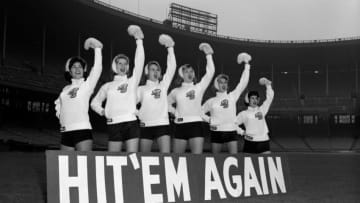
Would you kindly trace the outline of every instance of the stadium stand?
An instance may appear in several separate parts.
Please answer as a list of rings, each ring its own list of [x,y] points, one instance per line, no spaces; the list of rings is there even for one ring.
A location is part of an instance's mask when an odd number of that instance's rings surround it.
[[[104,43],[103,63],[104,69],[98,87],[107,81],[111,80],[110,63],[114,54],[123,53],[134,58],[134,44],[130,42],[126,31],[127,25],[136,24],[141,26],[146,36],[144,41],[146,60],[158,60],[164,67],[166,56],[157,42],[157,37],[162,33],[170,34],[175,40],[178,65],[189,63],[195,67],[198,77],[205,73],[205,61],[197,49],[199,43],[205,41],[214,46],[216,73],[225,73],[231,76],[230,88],[234,88],[243,68],[236,65],[236,55],[244,50],[253,56],[251,75],[247,90],[256,89],[261,92],[261,98],[265,97],[264,92],[258,84],[258,78],[266,76],[274,82],[275,98],[269,114],[268,122],[271,129],[272,147],[275,151],[315,151],[360,150],[359,131],[359,69],[360,41],[359,37],[324,40],[292,41],[278,41],[245,39],[216,35],[207,35],[176,29],[153,19],[135,14],[99,1],[86,0],[50,1],[42,0],[34,2],[15,0],[5,0],[0,3],[1,48],[0,85],[0,118],[1,140],[9,140],[12,136],[20,142],[32,140],[38,144],[47,144],[52,147],[58,139],[57,128],[53,102],[62,88],[66,83],[63,76],[63,69],[68,56],[80,55],[92,64],[92,54],[83,50],[82,43],[87,37],[94,36]],[[92,123],[101,136],[106,131],[103,119],[91,113]],[[204,101],[215,93],[210,87],[204,97]],[[238,110],[244,109],[243,95],[238,103]],[[20,136],[26,134],[37,135],[47,141],[29,136]],[[25,114],[20,119],[12,115],[20,113]],[[101,148],[103,140],[97,144]]]

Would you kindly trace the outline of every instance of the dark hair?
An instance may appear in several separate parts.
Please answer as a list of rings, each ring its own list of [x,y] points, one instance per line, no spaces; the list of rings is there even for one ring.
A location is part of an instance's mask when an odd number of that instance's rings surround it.
[[[257,92],[259,91],[250,91],[248,94],[248,98],[252,97],[250,96],[255,96],[260,97],[259,93]]]
[[[64,73],[65,80],[68,82],[71,82],[72,77],[70,73],[71,66],[72,67],[75,63],[79,62],[83,69],[84,69],[83,78],[86,79],[88,75],[87,70],[87,65],[86,61],[82,58],[78,56],[74,56],[76,57],[71,57],[69,60],[67,65],[69,66],[66,68],[70,71],[66,71]]]
[[[181,77],[180,76],[178,73],[177,76],[175,80],[175,85],[178,86],[179,86],[183,83],[184,79]],[[185,68],[187,69],[192,68],[194,71],[195,72],[194,68],[189,64],[185,64],[180,67],[181,68]],[[195,85],[197,83],[197,79],[195,74],[193,81]]]
[[[71,67],[75,64],[73,63],[79,62],[84,70],[85,68],[86,70],[87,65],[86,61],[82,58],[78,56],[77,56],[70,58],[68,67],[70,71]]]
[[[249,92],[248,92],[246,96],[248,97],[248,101],[249,100],[251,96],[257,96],[259,99],[260,96],[258,91],[251,91]],[[247,106],[249,106],[249,103],[246,103],[244,100],[244,104]]]

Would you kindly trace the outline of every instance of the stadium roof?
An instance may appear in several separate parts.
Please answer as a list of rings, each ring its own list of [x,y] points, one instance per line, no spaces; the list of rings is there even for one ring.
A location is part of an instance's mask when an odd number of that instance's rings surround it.
[[[311,40],[262,40],[258,39],[242,38],[222,35],[216,34],[208,34],[196,33],[199,34],[204,35],[208,35],[212,37],[215,37],[220,39],[233,40],[245,42],[273,44],[302,44],[323,43],[330,43],[348,41],[355,41],[360,40],[360,36],[349,37],[343,38],[325,39]],[[89,4],[96,3],[104,7],[106,7],[121,13],[127,15],[147,21],[149,23],[163,25],[165,24],[161,21],[141,15],[135,13],[124,9],[122,9],[106,2],[98,0],[92,0],[94,1]],[[179,29],[179,31],[187,32],[191,32],[192,31],[184,31]],[[86,1],[86,3],[90,3],[86,0],[79,0],[82,1]]]

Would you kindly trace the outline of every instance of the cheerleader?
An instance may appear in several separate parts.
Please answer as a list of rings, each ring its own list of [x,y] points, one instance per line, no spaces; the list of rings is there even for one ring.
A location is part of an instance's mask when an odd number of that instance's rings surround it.
[[[170,36],[163,34],[159,36],[159,43],[167,48],[168,52],[167,61],[167,68],[162,81],[161,78],[161,68],[158,62],[154,61],[150,61],[145,67],[144,73],[147,79],[146,85],[138,87],[138,100],[141,104],[138,114],[140,121],[141,138],[140,143],[140,150],[143,152],[150,152],[154,138],[156,139],[161,153],[170,153],[170,134],[168,112],[167,92],[176,70],[176,61],[174,53],[174,41]]]
[[[128,27],[128,33],[136,39],[137,48],[136,49],[134,66],[132,76],[128,78],[129,64],[129,59],[126,55],[120,54],[114,57],[112,64],[112,71],[116,74],[113,81],[104,84],[93,99],[91,103],[91,106],[94,111],[100,115],[106,117],[107,121],[109,135],[108,144],[108,151],[117,152],[121,151],[122,143],[125,141],[127,152],[138,152],[139,133],[140,134],[138,121],[135,114],[136,112],[136,98],[137,90],[141,77],[143,69],[145,56],[144,55],[143,39],[144,37],[143,33],[139,26],[133,25]],[[102,107],[102,103],[106,100],[105,108]]]
[[[92,147],[93,139],[91,131],[92,127],[90,123],[88,113],[90,96],[91,96],[102,71],[102,43],[93,38],[90,38],[85,41],[84,47],[87,51],[90,48],[94,49],[95,56],[93,69],[92,67],[89,75],[87,75],[87,65],[85,60],[80,57],[72,57],[68,59],[65,68],[65,79],[72,83],[64,87],[58,98],[55,102],[56,115],[59,119],[61,127],[61,150],[72,151],[76,150],[83,151],[91,151]]]
[[[237,124],[244,124],[245,128],[246,128],[244,138],[245,141],[244,144],[243,152],[248,153],[270,153],[270,145],[268,133],[268,128],[266,123],[265,118],[268,112],[274,96],[274,92],[271,85],[271,81],[265,78],[261,78],[259,81],[259,85],[264,85],[266,88],[266,99],[260,107],[259,105],[260,99],[258,91],[251,91],[245,95],[245,103],[248,107],[248,109],[241,112],[237,115]]]
[[[229,151],[232,155],[238,152],[238,142],[237,127],[235,123],[236,119],[236,103],[242,93],[248,84],[250,72],[250,68],[249,61],[251,60],[251,56],[245,53],[240,53],[237,59],[238,65],[245,61],[245,67],[242,73],[241,78],[237,86],[232,92],[228,93],[228,88],[229,78],[226,74],[221,74],[216,77],[214,81],[214,86],[217,91],[215,97],[209,99],[203,104],[202,108],[204,119],[205,121],[210,123],[210,135],[212,146],[212,153],[220,153],[221,149],[223,143],[226,143]],[[210,117],[205,114],[210,111]]]
[[[173,147],[173,151],[176,153],[184,153],[186,149],[187,141],[189,141],[191,152],[195,154],[201,154],[203,150],[204,136],[204,131],[201,113],[201,103],[203,95],[209,84],[215,72],[215,68],[212,56],[213,50],[210,45],[206,43],[201,43],[199,49],[205,53],[207,62],[206,69],[206,73],[198,84],[194,84],[195,78],[194,68],[187,64],[180,67],[178,73],[183,82],[180,87],[178,87],[172,90],[168,97],[169,107],[169,112],[175,115],[175,135]],[[176,109],[171,105],[176,104]]]

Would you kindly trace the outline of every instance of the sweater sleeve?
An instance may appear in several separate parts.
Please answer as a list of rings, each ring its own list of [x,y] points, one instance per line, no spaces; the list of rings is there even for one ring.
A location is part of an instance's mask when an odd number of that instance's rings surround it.
[[[239,82],[235,89],[230,93],[236,101],[238,100],[241,94],[247,86],[249,81],[250,71],[250,66],[249,64],[245,64],[245,67],[243,71]]]
[[[94,51],[95,54],[94,59],[94,64],[90,72],[88,78],[87,76],[86,83],[87,83],[90,90],[93,90],[95,87],[101,75],[102,69],[102,49],[100,48],[95,48]]]
[[[245,111],[243,111],[239,113],[236,118],[236,124],[239,125],[243,124],[245,121]]]
[[[143,71],[144,66],[145,56],[143,44],[143,40],[139,39],[137,39],[136,42],[137,46],[135,54],[133,73],[132,78],[131,78],[134,82],[136,87],[137,86],[138,86],[140,82]]]
[[[60,114],[61,106],[60,97],[59,97],[55,100],[54,104],[55,102],[55,109],[57,118],[60,118]]]
[[[167,89],[168,89],[174,76],[176,69],[176,60],[174,52],[174,48],[172,47],[170,47],[166,49],[168,49],[167,62],[166,74],[165,72],[162,82],[166,88]]]
[[[168,96],[168,111],[173,114],[175,115],[175,111],[176,111],[173,105],[176,101],[175,100],[175,89],[173,89]]]
[[[93,111],[94,111],[101,116],[105,115],[104,114],[104,108],[102,106],[103,101],[106,99],[106,90],[107,84],[104,84],[99,90],[95,97],[92,99],[91,103],[91,107]]]
[[[260,108],[264,115],[266,115],[268,113],[269,109],[274,97],[274,92],[271,85],[266,85],[266,98],[264,102],[263,103]]]
[[[204,75],[199,83],[200,87],[201,87],[202,91],[205,91],[212,79],[214,75],[215,71],[215,67],[212,56],[211,54],[207,55],[206,56],[207,63],[206,68],[206,74]]]
[[[137,104],[142,102],[142,87],[144,86],[139,86],[141,87],[137,88],[137,92],[136,101]]]
[[[206,122],[210,123],[210,115],[209,117],[206,113],[210,112],[211,103],[211,99],[207,100],[202,106],[201,113],[202,119]]]

